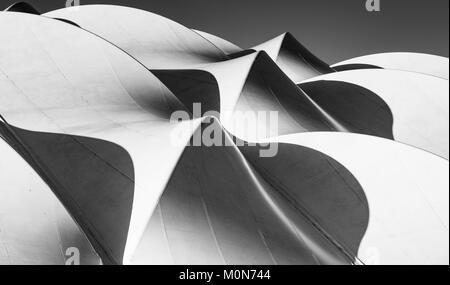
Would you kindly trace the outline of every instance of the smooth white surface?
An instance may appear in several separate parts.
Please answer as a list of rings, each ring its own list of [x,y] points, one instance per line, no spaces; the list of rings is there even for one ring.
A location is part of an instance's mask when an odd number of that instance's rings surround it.
[[[361,86],[373,92],[386,102],[392,112],[394,121],[393,129],[394,139],[431,152],[448,159],[449,155],[449,88],[448,81],[440,78],[426,75],[402,71],[388,70],[369,69],[367,70],[357,70],[340,72],[324,75],[303,82],[309,82],[321,80],[326,80],[347,82]]]
[[[255,76],[261,78],[261,73],[278,78],[278,85],[293,86],[293,82],[279,70],[278,66],[263,52],[256,52],[229,60],[224,60],[220,57],[221,51],[214,45],[191,30],[169,20],[145,11],[116,6],[100,5],[87,5],[73,11],[69,9],[61,9],[45,14],[46,16],[66,19],[75,22],[85,29],[111,42],[129,54],[149,69],[179,69],[188,70],[193,69],[209,72],[215,79],[220,95],[220,116],[221,122],[227,130],[245,140],[250,140],[270,136],[266,121],[259,121],[250,128],[258,128],[258,133],[257,137],[248,131],[238,130],[242,125],[241,118],[237,115],[236,111],[253,113],[256,117],[258,111],[281,111],[279,116],[284,118],[280,123],[283,133],[290,132],[304,131],[303,122],[297,124],[290,118],[285,109],[279,102],[281,97],[285,96],[284,92],[275,93],[266,82],[252,82],[248,78],[255,74],[254,65],[260,63],[265,66],[264,71]],[[264,49],[275,58],[286,36],[285,34],[264,44]],[[253,103],[246,106],[241,105],[245,98],[246,93],[251,95]],[[311,104],[307,108],[315,111],[318,107]],[[133,31],[124,32],[124,26]],[[214,55],[205,60],[205,54]],[[271,48],[271,44],[280,46]],[[165,56],[170,53],[170,57]]]
[[[332,67],[348,64],[366,64],[373,65],[387,69],[409,71],[426,74],[449,80],[449,59],[444,57],[419,53],[395,52],[391,53],[382,53],[363,56],[350,59],[334,64]]]
[[[170,110],[184,109],[173,95],[146,69],[124,53],[101,39],[74,26],[52,19],[19,13],[7,13],[0,15],[0,80],[0,113],[11,125],[29,130],[77,135],[102,139],[118,144],[128,152],[133,160],[135,172],[135,187],[133,208],[125,256],[134,249],[155,207],[183,147],[170,145],[170,132],[178,125],[169,123]],[[190,138],[189,134],[184,138],[186,142]]]
[[[148,249],[152,240],[145,240],[155,222],[151,215],[161,214],[161,208],[156,206],[172,175],[187,142],[200,121],[178,125],[169,124],[168,118],[172,111],[185,109],[170,91],[144,67],[123,52],[96,36],[74,26],[52,19],[15,13],[0,14],[0,112],[11,125],[31,130],[79,135],[107,140],[123,147],[132,156],[135,172],[135,190],[132,216],[123,263],[151,262],[151,256],[136,254],[135,248]],[[337,160],[349,169],[362,185],[368,197],[371,214],[369,228],[359,252],[359,257],[370,264],[374,247],[381,263],[448,263],[448,161],[423,151],[390,141],[367,136],[333,133],[306,133],[280,137],[281,141],[307,146],[322,152]],[[80,21],[82,27],[110,40],[149,68],[195,68],[209,72],[216,78],[220,92],[221,111],[234,111],[238,107],[249,110],[270,106],[269,101],[283,94],[276,94],[264,84],[259,85],[248,80],[259,54],[255,53],[227,61],[219,61],[223,53],[209,42],[192,31],[168,20],[150,13],[128,8],[113,8],[109,6],[87,6],[73,11],[64,9],[47,14],[55,17],[73,14],[73,22]],[[434,77],[399,71],[367,71],[343,72],[316,78],[320,79],[348,81],[365,87],[376,93],[386,101],[394,113],[394,135],[401,141],[448,156],[448,85],[444,86],[445,81]],[[255,92],[246,93],[259,104],[238,105],[247,82]],[[180,126],[187,130],[177,146],[171,145],[171,131]],[[223,125],[233,134],[233,112],[230,116],[220,115]],[[156,250],[166,257],[171,253],[162,247]],[[235,240],[234,232],[225,232],[224,237]],[[232,166],[245,166],[244,160]],[[248,134],[242,133],[241,139],[249,139]],[[181,252],[187,252],[192,248],[181,248]],[[294,83],[281,80],[281,85]],[[177,244],[187,244],[184,239]],[[316,246],[313,239],[310,244]]]
[[[192,30],[197,33],[212,43],[217,47],[221,49],[223,52],[227,54],[231,54],[242,51],[242,48],[238,47],[237,45],[215,35],[213,35],[209,33],[197,30]]]
[[[449,264],[449,165],[448,161],[423,151],[388,140],[364,135],[339,133],[325,133],[311,133],[295,134],[266,140],[302,145],[322,152],[334,158],[349,170],[361,184],[367,197],[370,212],[368,228],[358,252],[358,256],[363,262],[385,264]]]
[[[66,250],[71,247],[75,247],[80,251],[80,264],[99,264],[100,260],[95,254],[85,236],[81,233],[73,220],[53,194],[49,188],[28,164],[4,141],[0,138],[0,260],[0,264],[10,264],[15,265],[22,264],[27,265],[34,264],[38,265],[47,264],[54,264],[63,265],[70,256],[66,255]],[[70,233],[70,237],[66,233]]]
[[[56,10],[43,15],[47,17],[66,19],[78,24],[83,28],[100,36],[116,45],[130,54],[150,69],[165,69],[184,68],[218,61],[224,58],[226,54],[209,41],[195,32],[173,21],[158,15],[142,10],[126,7],[107,5],[84,5],[75,9],[67,8]]]

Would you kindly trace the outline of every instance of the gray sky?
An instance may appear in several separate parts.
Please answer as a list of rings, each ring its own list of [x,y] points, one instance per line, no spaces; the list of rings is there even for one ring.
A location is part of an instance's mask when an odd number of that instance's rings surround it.
[[[365,8],[365,0],[167,0],[109,0],[104,1],[92,0],[80,0],[81,4],[112,4],[129,6],[139,8],[165,16],[186,26],[212,33],[227,39],[243,47],[249,47],[288,31],[314,53],[328,63],[332,63],[349,58],[366,54],[393,51],[405,51],[429,53],[449,57],[449,0],[381,0],[381,12],[368,13]],[[28,0],[32,5],[42,12],[64,7],[66,0]],[[0,0],[0,10],[16,1]]]

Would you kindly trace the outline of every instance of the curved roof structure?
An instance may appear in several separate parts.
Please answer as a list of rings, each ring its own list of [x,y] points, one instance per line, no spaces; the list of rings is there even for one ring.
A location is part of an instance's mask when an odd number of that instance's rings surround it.
[[[235,45],[221,38],[203,32],[193,31],[162,17],[146,12],[124,7],[99,5],[80,6],[75,12],[68,8],[50,12],[45,14],[49,17],[65,19],[77,23],[84,28],[101,36],[117,45],[135,57],[150,69],[171,68],[170,62],[175,61],[178,67],[182,64],[186,65],[199,64],[223,60],[224,55],[240,54],[243,50]],[[252,50],[265,51],[293,81],[298,82],[325,73],[333,72],[332,68],[315,56],[302,45],[288,32],[278,37],[250,49]],[[178,53],[183,53],[182,58],[174,58]],[[101,19],[96,18],[98,14],[102,14]],[[170,53],[169,59],[164,52]],[[216,50],[222,51],[222,55]],[[161,57],[161,63],[157,60]]]
[[[164,168],[157,164],[154,172],[146,164],[150,158],[163,157],[170,160],[170,156],[177,160],[177,149],[166,146],[167,153],[154,147],[145,157],[137,153],[133,154],[134,150],[147,148],[147,144],[164,144],[163,136],[156,136],[155,133],[173,128],[169,121],[172,110],[185,110],[182,105],[162,83],[146,69],[123,52],[103,40],[72,25],[51,19],[25,14],[5,13],[0,16],[2,44],[0,48],[2,56],[0,61],[2,97],[1,114],[5,123],[16,128],[43,133],[66,134],[70,139],[72,135],[91,137],[119,145],[123,154],[133,160],[132,167],[115,165],[106,159],[105,166],[118,175],[128,178],[132,192],[128,202],[139,201],[144,202],[143,209],[149,206],[148,194],[153,197],[155,205],[160,194],[143,185],[143,193],[133,186],[141,184],[138,173],[141,169],[144,180],[142,184],[155,183],[164,177]],[[126,224],[120,255],[110,257],[112,262],[121,263],[128,229]],[[96,151],[75,140],[81,151],[89,153]],[[7,140],[19,140],[26,145],[26,139],[19,134]],[[135,170],[133,177],[126,168]],[[131,205],[128,206],[128,215],[131,215]],[[138,160],[142,161],[142,168],[138,166]],[[125,222],[132,224],[134,218]],[[59,141],[58,137],[48,139]],[[142,199],[136,199],[142,194]],[[149,170],[152,174],[145,174]],[[115,219],[109,223],[116,223]],[[142,140],[137,137],[147,138]]]
[[[193,31],[175,22],[161,16],[145,11],[132,8],[108,5],[89,5],[77,7],[76,11],[69,7],[44,14],[44,16],[68,20],[77,24],[83,28],[100,36],[116,45],[134,57],[150,69],[179,69],[219,61],[225,59],[226,55],[210,41]]]
[[[0,264],[63,264],[69,262],[87,264],[448,264],[448,80],[411,71],[362,69],[336,72],[314,56],[288,33],[251,50],[244,50],[213,35],[192,30],[163,17],[136,9],[104,5],[82,6],[77,10],[63,9],[40,15],[18,11],[21,5],[0,14],[0,157],[0,213],[6,213],[0,221]]]
[[[79,264],[97,265],[101,264],[101,260],[92,247],[86,236],[79,228],[70,214],[59,201],[44,181],[24,159],[10,146],[5,141],[0,139],[0,154],[2,158],[0,162],[0,211],[2,218],[0,223],[2,230],[0,237],[2,248],[0,252],[0,264],[23,265],[39,265],[43,264],[56,265],[65,264],[68,257],[72,254],[71,250],[75,248],[79,249]]]
[[[384,53],[368,55],[346,60],[342,62],[334,64],[332,67],[336,69],[351,69],[353,67],[360,65],[360,68],[365,65],[369,68],[380,68],[398,70],[409,71],[417,73],[421,73],[434,76],[448,80],[449,78],[449,59],[444,57],[426,54],[401,52],[395,52],[391,53]]]
[[[365,265],[374,262],[378,264],[448,264],[448,208],[448,161],[415,148],[409,147],[387,140],[364,135],[335,133],[306,133],[275,138],[278,142],[299,145],[319,151],[337,160],[357,178],[368,202],[368,211],[370,217],[366,231],[359,246],[357,256]],[[434,246],[418,246],[418,244],[430,244]],[[426,260],[422,259],[427,256]]]
[[[30,14],[40,15],[41,13],[35,8],[31,5],[25,2],[16,2],[5,9],[4,11],[13,12],[29,13]]]
[[[443,79],[418,73],[407,72],[392,70],[368,69],[346,71],[320,76],[299,85],[308,95],[338,120],[356,132],[369,134],[392,139],[426,150],[447,159],[449,155],[448,145],[449,113],[449,88],[448,81]],[[359,113],[358,121],[355,116]]]
[[[295,39],[293,35],[289,33],[285,33],[273,39],[252,48],[254,49],[266,51],[269,55],[289,77],[293,82],[298,82],[323,74],[334,72],[333,68],[332,68],[313,54]]]
[[[234,54],[237,53],[242,52],[243,49],[232,43],[226,40],[215,35],[210,34],[202,31],[196,30],[194,30],[194,31],[212,43],[221,50],[228,55]]]

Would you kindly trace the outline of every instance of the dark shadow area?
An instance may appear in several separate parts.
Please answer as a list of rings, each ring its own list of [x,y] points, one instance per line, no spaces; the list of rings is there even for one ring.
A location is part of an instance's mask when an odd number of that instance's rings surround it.
[[[339,249],[314,226],[308,216],[303,213],[276,188],[266,182],[265,177],[261,176],[249,166],[237,148],[232,146],[189,146],[184,151],[172,175],[149,224],[141,246],[152,241],[158,243],[152,245],[153,251],[147,253],[163,260],[171,259],[177,264],[344,264],[349,264],[352,260]],[[315,173],[324,172],[320,197],[305,198],[303,202],[321,203],[319,198],[326,198],[329,204],[323,205],[311,205],[310,209],[331,207],[339,209],[342,199],[333,204],[333,199],[341,191],[347,191],[344,187],[334,188],[332,183],[339,182],[338,174],[330,173],[320,153],[310,151],[305,154],[297,149],[292,149],[294,158],[300,163],[306,160],[309,165],[294,167],[281,161],[271,167],[287,170],[291,166],[290,173],[298,171],[297,177],[308,178],[312,171],[307,166],[315,167]],[[348,224],[367,223],[367,214],[363,211],[342,209],[341,219],[349,219],[336,226],[347,225],[342,231],[349,229]],[[304,185],[296,188],[296,194],[318,191],[316,186],[308,186],[307,181],[297,180]],[[203,125],[203,132],[209,128],[214,126],[215,122]],[[166,240],[169,246],[165,254],[161,254],[166,245]],[[331,198],[327,198],[326,194],[337,191]],[[324,219],[328,217],[327,212],[320,215]],[[340,220],[331,216],[332,221]],[[216,126],[223,135],[223,130]],[[353,181],[348,176],[349,183]],[[254,147],[255,152],[259,147]]]
[[[131,215],[134,192],[134,166],[131,158],[125,149],[113,143],[99,139],[61,134],[28,131],[0,122],[0,134],[34,169],[48,185],[86,235],[94,248],[101,258],[104,264],[121,264],[127,238]]]
[[[32,14],[37,15],[41,15],[41,13],[35,8],[31,5],[25,2],[17,2],[5,9],[5,11],[12,12],[18,12]]]
[[[354,70],[365,69],[383,69],[383,68],[378,66],[367,64],[343,64],[345,65],[334,66],[333,69],[339,72],[344,71]]]
[[[305,147],[292,144],[278,143],[278,154],[273,157],[260,157],[261,146],[244,146],[239,149],[264,180],[286,199],[288,203],[309,219],[313,225],[350,258],[354,261],[357,255],[359,246],[368,226],[369,218],[369,210],[368,203],[363,189],[351,172],[334,159],[318,151]]]
[[[53,18],[56,20],[58,20],[66,23],[77,27],[80,28],[81,28],[79,25],[69,20],[65,19],[57,18]]]
[[[201,103],[202,114],[207,111],[213,111],[220,112],[220,95],[218,83],[213,75],[208,72],[200,70],[152,70],[150,71],[175,95],[192,114],[193,111],[193,103]]]
[[[227,60],[235,59],[241,57],[251,54],[257,51],[253,50],[254,49],[247,49],[245,50],[244,50],[230,54],[227,55]]]
[[[278,122],[279,135],[308,131],[334,131],[334,128],[317,108],[307,97],[300,88],[290,80],[287,76],[265,52],[259,52],[248,75],[241,94],[236,106],[236,110],[244,111],[251,110],[255,112],[262,111],[278,111]]]
[[[393,134],[393,115],[389,107],[378,95],[367,89],[354,84],[338,81],[331,81],[321,80],[300,84],[299,86],[306,94],[334,118],[344,125],[352,132],[377,136],[389,139],[394,139]]]

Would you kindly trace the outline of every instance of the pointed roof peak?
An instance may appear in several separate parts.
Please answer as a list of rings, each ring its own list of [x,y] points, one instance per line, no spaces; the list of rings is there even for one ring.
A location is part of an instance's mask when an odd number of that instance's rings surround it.
[[[34,7],[30,4],[26,2],[16,2],[4,10],[4,11],[11,12],[18,12],[32,14],[37,15],[41,15],[41,13]]]

